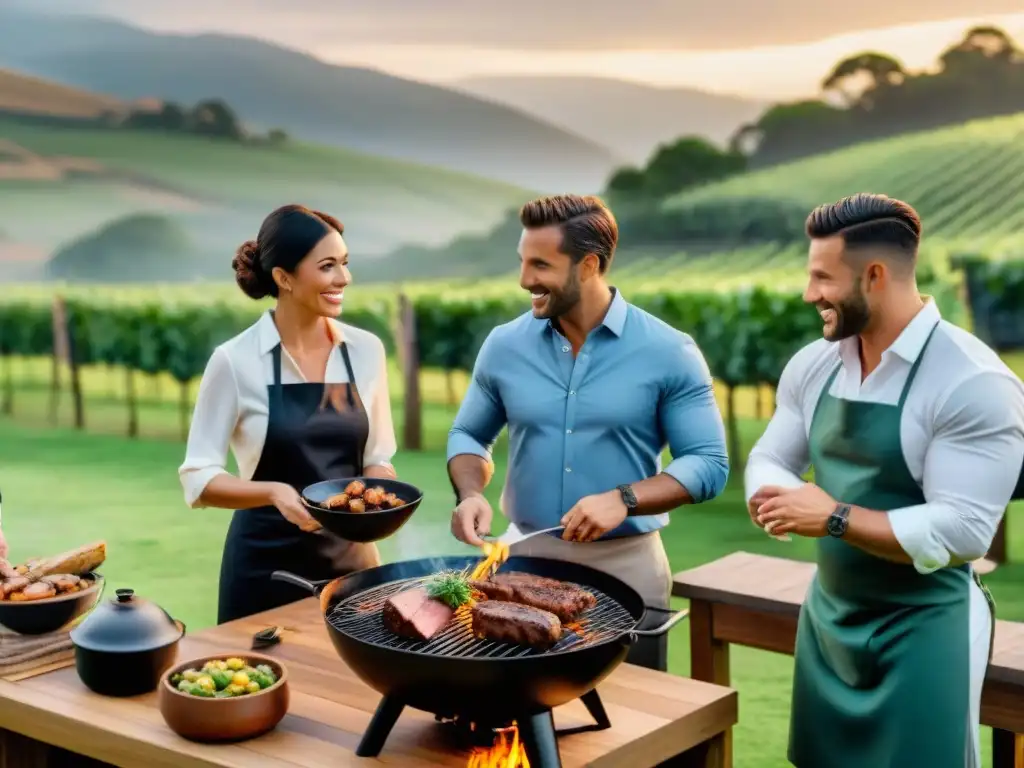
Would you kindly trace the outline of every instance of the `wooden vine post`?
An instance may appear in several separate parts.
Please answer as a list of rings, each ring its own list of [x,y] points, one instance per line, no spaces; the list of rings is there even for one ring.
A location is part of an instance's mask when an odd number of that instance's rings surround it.
[[[420,359],[415,314],[413,304],[404,293],[398,296],[398,326],[395,340],[403,375],[403,390],[404,394],[403,409],[404,416],[403,431],[403,449],[418,451],[422,449],[422,401],[420,389]]]
[[[52,304],[52,313],[53,351],[52,357],[50,403],[49,412],[51,424],[56,425],[59,419],[59,412],[61,389],[61,375],[62,365],[67,364],[70,358],[68,346],[67,328],[65,307],[62,298],[56,295]]]
[[[56,296],[52,304],[53,338],[53,373],[51,387],[51,419],[55,421],[57,417],[59,401],[59,369],[62,362],[69,368],[75,428],[84,429],[84,410],[79,367],[76,359],[73,334],[70,325],[66,305],[62,297]]]

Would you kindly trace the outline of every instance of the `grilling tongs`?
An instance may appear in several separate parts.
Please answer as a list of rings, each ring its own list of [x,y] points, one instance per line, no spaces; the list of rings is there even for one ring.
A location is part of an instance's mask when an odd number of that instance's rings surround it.
[[[564,530],[565,526],[560,525],[553,527],[534,531],[523,534],[517,527],[512,531],[507,530],[505,533],[498,537],[488,536],[482,536],[481,539],[486,542],[493,543],[499,541],[509,546],[517,544],[527,539],[540,535]]]

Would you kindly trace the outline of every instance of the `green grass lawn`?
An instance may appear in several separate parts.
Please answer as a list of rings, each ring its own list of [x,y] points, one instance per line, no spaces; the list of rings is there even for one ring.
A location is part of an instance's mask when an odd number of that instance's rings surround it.
[[[14,419],[0,419],[0,480],[5,512],[3,524],[15,560],[56,552],[101,538],[108,542],[109,558],[103,569],[111,589],[128,587],[157,602],[194,631],[214,623],[220,554],[230,512],[216,509],[190,510],[185,506],[176,471],[184,452],[178,439],[175,393],[160,384],[159,401],[143,406],[144,439],[128,440],[118,434],[124,410],[94,379],[89,386],[89,431],[70,430],[66,396],[58,429],[46,425],[47,393],[38,387],[18,390]],[[393,538],[379,545],[386,560],[471,551],[451,538],[448,528],[452,499],[444,468],[444,439],[454,411],[444,404],[444,378],[428,375],[423,386],[429,402],[424,413],[425,450],[417,453],[401,452],[395,460],[402,478],[423,488],[426,498],[414,518]],[[732,679],[740,694],[740,723],[736,731],[736,765],[745,768],[784,768],[792,665],[790,657],[743,648],[733,648]],[[663,536],[674,571],[705,563],[738,549],[810,560],[814,553],[810,541],[774,542],[750,524],[744,510],[741,478],[735,471],[728,488],[716,501],[678,511]],[[995,594],[1000,618],[1024,620],[1024,566],[1013,562],[985,578]],[[670,670],[677,675],[689,675],[688,629],[685,622],[672,632]],[[1023,509],[1014,509],[1009,527],[1011,560],[1024,557]],[[742,421],[743,443],[749,450],[762,425],[747,417]],[[496,452],[497,478],[505,476],[505,443],[501,439]],[[488,492],[496,506],[501,486],[496,482]],[[401,430],[401,401],[395,401],[395,417]],[[991,765],[986,728],[985,765]],[[748,393],[744,413],[751,407]]]

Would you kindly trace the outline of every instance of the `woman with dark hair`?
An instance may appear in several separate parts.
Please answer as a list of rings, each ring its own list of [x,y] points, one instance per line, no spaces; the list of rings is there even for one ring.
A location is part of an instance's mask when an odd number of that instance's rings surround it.
[[[295,204],[275,209],[262,224],[257,238],[241,245],[232,263],[240,289],[253,299],[276,297],[276,307],[262,314],[251,327],[214,349],[199,388],[185,459],[178,472],[190,507],[217,507],[235,510],[226,538],[220,577],[218,624],[309,597],[307,592],[269,577],[274,570],[287,570],[314,581],[381,564],[375,545],[347,542],[320,528],[301,502],[300,491],[310,484],[327,479],[359,475],[396,477],[390,461],[396,449],[383,343],[371,333],[339,322],[345,288],[351,281],[342,224],[330,216]],[[225,471],[229,444],[239,469],[237,478]]]

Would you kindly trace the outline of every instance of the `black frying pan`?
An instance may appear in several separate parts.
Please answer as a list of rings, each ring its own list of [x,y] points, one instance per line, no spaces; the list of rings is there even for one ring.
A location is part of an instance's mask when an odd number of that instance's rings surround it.
[[[406,523],[421,503],[424,494],[417,487],[397,480],[369,477],[352,477],[319,482],[304,489],[301,494],[305,505],[309,512],[326,530],[348,541],[364,543],[377,541],[392,535]],[[378,486],[406,501],[404,505],[390,509],[357,513],[327,509],[318,505],[331,497],[342,492],[354,480],[361,480],[368,488]]]

